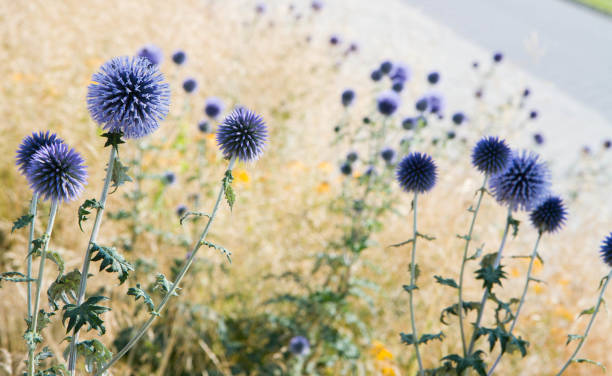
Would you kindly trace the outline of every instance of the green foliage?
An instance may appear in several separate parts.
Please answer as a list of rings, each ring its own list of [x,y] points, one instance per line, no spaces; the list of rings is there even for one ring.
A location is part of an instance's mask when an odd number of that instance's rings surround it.
[[[49,303],[53,310],[58,310],[58,301],[60,300],[67,304],[70,302],[69,297],[76,301],[76,293],[78,292],[81,276],[81,272],[76,269],[68,273],[57,278],[50,286],[47,292]]]
[[[109,298],[102,296],[95,296],[89,298],[80,305],[72,304],[67,304],[64,306],[63,323],[68,319],[67,333],[74,328],[77,333],[83,325],[88,324],[88,331],[93,329],[98,330],[100,335],[104,335],[106,329],[103,324],[103,320],[99,317],[101,314],[111,310],[109,307],[97,305],[101,300],[109,300]]]
[[[506,274],[503,270],[503,266],[499,265],[495,268],[491,265],[487,265],[476,271],[476,279],[483,280],[483,287],[491,291],[495,283],[502,287],[502,279],[506,278]]]
[[[12,271],[10,272],[4,272],[0,273],[0,287],[2,286],[1,282],[3,281],[10,282],[14,282],[18,283],[21,282],[35,281],[36,280],[31,278],[29,279],[23,274],[19,272]]]
[[[605,372],[607,372],[607,370],[603,363],[591,360],[589,359],[579,358],[577,359],[573,359],[572,362],[579,363],[586,363],[595,365],[601,368]]]
[[[437,275],[433,276],[436,280],[436,282],[442,285],[445,285],[454,288],[459,288],[459,287],[455,280],[451,278],[447,279]]]
[[[89,374],[102,368],[112,357],[112,353],[103,343],[96,339],[92,339],[90,340],[82,341],[77,344],[77,357],[81,356],[84,357],[85,365],[85,369]],[[63,354],[66,358],[67,353]]]
[[[430,341],[435,340],[442,341],[445,336],[442,331],[436,334],[422,334],[418,341],[418,344],[425,344]],[[400,333],[400,338],[402,343],[408,345],[415,345],[415,338],[413,334]]]
[[[457,303],[445,308],[441,313],[440,318],[440,322],[446,325],[450,325],[446,320],[450,315],[459,316],[458,307],[458,303]],[[472,310],[476,311],[480,310],[481,305],[480,302],[470,301],[471,302],[462,301],[463,311],[464,309],[465,314]]]
[[[52,312],[46,312],[42,309],[39,309],[36,327],[36,332],[39,332],[47,326],[51,321],[50,317],[54,315],[56,313]],[[25,320],[27,325],[27,331],[33,331],[32,324],[33,324],[31,319],[30,318],[26,318]]]
[[[209,248],[213,248],[223,253],[227,258],[230,263],[231,263],[231,252],[230,252],[225,248],[221,246],[219,246],[210,242],[204,240],[200,243],[203,245],[205,245],[209,247]]]
[[[569,334],[567,336],[568,338],[566,344],[567,346],[571,341],[575,340],[579,340],[585,337],[583,335]]]
[[[164,274],[158,273],[156,277],[156,280],[153,289],[155,291],[159,291],[162,296],[164,296],[169,293],[173,283],[166,278]],[[178,296],[178,291],[182,289],[178,287],[172,292],[173,297],[174,296]]]
[[[233,177],[232,172],[230,169],[226,170],[225,175],[222,181],[224,193],[225,198],[232,211],[236,198],[235,193],[231,185],[233,181]]]
[[[118,149],[118,145],[125,143],[126,142],[122,140],[123,133],[121,132],[109,132],[101,134],[101,137],[106,138],[106,143],[105,141],[104,147],[111,146],[117,150]]]
[[[23,215],[13,222],[13,225],[11,229],[11,234],[15,230],[23,228],[27,226],[31,223],[32,223],[34,216],[31,214],[25,214]]]
[[[443,357],[442,360],[447,360],[455,365],[456,373],[458,375],[462,375],[464,371],[470,368],[474,369],[480,376],[486,376],[485,362],[481,359],[484,355],[484,352],[482,350],[478,350],[471,355],[465,358],[460,356],[456,354],[453,354]]]
[[[127,182],[133,182],[132,178],[128,175],[127,171],[130,170],[128,166],[123,165],[119,158],[117,157],[114,162],[111,177],[112,187],[115,189],[110,193],[114,193],[119,187]]]
[[[138,301],[141,297],[143,300],[143,302],[147,307],[150,313],[157,315],[159,314],[155,311],[155,305],[153,301],[149,295],[143,290],[141,288],[140,284],[137,284],[136,287],[132,287],[128,289],[127,295],[130,296],[134,296],[136,301]]]
[[[489,328],[481,327],[476,334],[476,340],[482,336],[486,336],[488,339],[490,352],[494,349],[496,343],[499,342],[501,348],[501,352],[504,353],[510,348],[513,350],[518,349],[523,357],[527,355],[527,350],[528,342],[524,341],[520,336],[518,338],[511,334],[510,334],[500,327],[494,328]]]
[[[114,272],[118,274],[118,278],[121,284],[125,282],[129,275],[129,272],[134,270],[133,266],[125,260],[125,259],[122,255],[118,253],[114,247],[108,247],[100,246],[93,242],[91,246],[92,261],[102,260],[99,271],[105,270],[110,273]],[[98,253],[94,255],[95,251]]]
[[[78,211],[78,224],[81,231],[83,231],[82,222],[86,221],[88,218],[87,216],[91,214],[91,211],[88,209],[95,209],[97,210],[102,209],[102,205],[97,200],[92,198],[93,199],[88,199],[84,201],[84,203],[79,206]]]

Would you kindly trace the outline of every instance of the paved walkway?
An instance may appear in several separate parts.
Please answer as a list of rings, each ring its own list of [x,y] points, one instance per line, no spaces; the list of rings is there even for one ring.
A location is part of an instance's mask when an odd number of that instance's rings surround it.
[[[413,7],[422,9],[424,13],[449,27],[458,33],[492,51],[501,50],[514,63],[538,77],[551,82],[577,100],[599,112],[612,123],[612,18],[567,1],[556,0],[404,0]]]

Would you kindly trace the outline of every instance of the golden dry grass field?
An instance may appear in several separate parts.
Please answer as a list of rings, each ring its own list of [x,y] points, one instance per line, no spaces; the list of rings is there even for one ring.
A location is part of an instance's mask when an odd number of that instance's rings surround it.
[[[439,311],[454,303],[455,291],[435,283],[433,274],[457,278],[463,242],[455,236],[468,230],[471,202],[482,178],[470,165],[470,148],[485,133],[503,136],[515,147],[532,146],[530,131],[522,127],[516,98],[524,88],[522,76],[505,67],[487,83],[495,94],[480,102],[473,99],[472,91],[478,81],[470,67],[472,56],[437,54],[435,48],[418,49],[436,38],[426,33],[427,23],[412,22],[413,32],[399,15],[418,19],[396,1],[389,1],[389,35],[361,20],[367,2],[330,1],[320,14],[313,14],[307,1],[295,1],[296,10],[290,14],[287,1],[269,1],[267,13],[257,17],[254,2],[237,0],[133,1],[0,1],[0,129],[3,137],[0,143],[0,271],[23,270],[27,246],[27,231],[11,232],[12,221],[26,211],[32,194],[13,162],[20,139],[34,131],[50,129],[83,154],[88,165],[89,182],[81,199],[60,208],[50,247],[63,255],[66,271],[80,268],[91,222],[85,222],[85,232],[79,232],[77,210],[82,200],[99,196],[107,157],[98,129],[88,113],[85,97],[92,74],[110,57],[133,54],[143,45],[154,42],[164,50],[165,60],[160,67],[172,86],[171,113],[158,131],[141,142],[131,140],[120,149],[124,160],[136,155],[143,146],[143,169],[152,176],[173,170],[179,182],[164,188],[155,179],[144,181],[142,189],[159,199],[142,212],[142,220],[177,236],[190,234],[190,227],[181,228],[174,212],[176,205],[188,202],[189,194],[200,193],[206,209],[214,198],[186,178],[199,166],[204,166],[203,179],[215,189],[225,167],[213,137],[197,132],[205,97],[221,97],[229,109],[239,103],[260,112],[270,128],[270,139],[263,158],[254,164],[239,164],[235,172],[237,201],[232,212],[224,205],[211,230],[211,239],[232,251],[232,265],[213,249],[205,249],[201,256],[227,271],[216,268],[210,279],[193,273],[187,276],[179,299],[196,302],[240,292],[240,299],[214,299],[217,312],[263,312],[272,308],[263,304],[273,293],[294,288],[263,276],[291,269],[309,271],[312,253],[324,251],[328,240],[337,232],[338,216],[328,213],[328,203],[342,190],[343,178],[337,167],[348,149],[332,144],[334,127],[345,114],[338,97],[345,87],[355,88],[358,99],[348,115],[355,124],[372,111],[374,94],[381,89],[369,80],[370,71],[385,58],[409,62],[415,78],[402,95],[407,116],[414,100],[426,87],[425,76],[433,63],[443,74],[449,107],[469,113],[470,123],[457,130],[458,139],[439,148],[424,142],[417,147],[432,154],[438,163],[439,181],[434,190],[419,200],[419,227],[423,233],[436,235],[436,241],[420,243],[417,256],[422,276],[416,298],[419,327],[429,332],[444,330],[447,340],[422,346],[426,365],[437,364],[442,355],[459,350],[457,325],[446,327],[439,322]],[[563,157],[572,163],[559,163],[553,154],[544,154],[553,164],[553,188],[567,200],[570,215],[565,229],[542,240],[541,253],[545,263],[536,265],[535,277],[546,282],[532,286],[516,332],[530,341],[529,353],[523,360],[516,354],[505,356],[498,373],[505,375],[550,375],[559,369],[576,344],[565,345],[568,333],[581,333],[589,319],[578,314],[595,303],[599,280],[610,271],[597,255],[601,239],[612,230],[610,153],[594,147],[591,155],[581,155],[576,145]],[[381,286],[375,295],[376,314],[367,320],[373,332],[372,350],[362,354],[366,374],[416,375],[412,348],[401,344],[397,333],[409,329],[407,294],[400,287],[408,281],[409,248],[387,248],[411,237],[410,197],[393,186],[399,212],[383,217],[384,230],[376,235],[377,244],[366,251],[353,272],[368,277]],[[24,370],[25,285],[3,283],[0,294],[0,375],[17,375]],[[125,257],[152,259],[167,273],[174,259],[184,257],[185,248],[162,239],[162,235],[141,234],[137,248]],[[474,245],[484,244],[486,253],[497,248],[506,212],[487,195],[476,226]],[[612,368],[612,321],[604,308],[580,355]],[[147,315],[133,313],[134,304],[115,303],[105,316],[108,335],[102,340],[114,351],[110,341],[122,327],[140,324]],[[528,264],[522,259],[505,259],[509,278],[504,282],[503,297],[519,296]],[[509,241],[505,255],[527,255],[537,235],[522,212],[519,236]],[[65,333],[58,315],[44,333],[46,344],[61,355]],[[127,230],[121,223],[104,218],[100,239],[109,244]],[[111,213],[131,204],[122,194],[132,188],[130,182],[109,197],[107,208]],[[95,270],[88,292],[116,285],[115,276]],[[427,140],[442,136],[453,127],[448,119],[431,123],[422,136]],[[597,365],[572,365],[567,375],[604,375]],[[393,131],[386,142],[395,146],[403,136],[399,116],[393,118]],[[184,94],[180,84],[185,77],[195,77],[200,85],[193,95]],[[170,54],[179,47],[189,54],[185,66],[172,65]],[[469,273],[466,296],[478,300],[482,289]],[[116,375],[151,373],[147,370],[131,370],[122,362],[114,371]],[[332,48],[327,41],[334,32],[343,37],[343,47]],[[345,57],[343,51],[352,39],[359,43],[359,52]],[[549,137],[552,143],[572,143],[571,135]],[[372,23],[382,12],[372,4]],[[123,294],[129,285],[115,287],[113,294]],[[50,266],[45,280],[50,281],[57,272]],[[49,203],[40,204],[40,213],[48,212]],[[45,221],[41,215],[37,229],[42,232]],[[207,145],[204,153],[198,152],[197,145]]]

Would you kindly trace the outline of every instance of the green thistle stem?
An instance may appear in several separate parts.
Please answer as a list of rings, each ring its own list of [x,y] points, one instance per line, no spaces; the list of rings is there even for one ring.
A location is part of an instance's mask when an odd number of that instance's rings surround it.
[[[31,286],[32,264],[32,243],[34,239],[35,224],[37,212],[38,193],[34,193],[32,197],[29,213],[32,217],[30,224],[28,242],[27,270],[27,299],[28,317],[32,320],[32,297]]]
[[[612,277],[612,271],[607,275],[607,276],[605,281],[601,289],[595,309],[593,313],[585,331],[577,347],[568,360],[564,365],[560,371],[555,376],[560,376],[568,367],[572,363],[586,340],[587,337],[594,322],[601,305],[603,301],[603,296],[605,292],[609,282]]]
[[[479,195],[475,209],[472,210],[473,214],[468,233],[465,239],[465,244],[459,278],[458,297],[458,313],[460,330],[464,357],[467,356],[467,347],[464,328],[463,305],[463,287],[465,266],[467,261],[467,255],[472,236],[475,223],[482,201],[486,188],[486,184],[489,176],[485,174],[485,177],[482,185],[479,191]]]
[[[201,247],[209,231],[211,225],[215,217],[224,193],[225,186],[221,184],[218,196],[208,221],[199,239],[193,248],[189,257],[184,264],[176,279],[169,290],[158,305],[155,312],[160,315],[163,309],[175,291],[192,264],[197,252]],[[96,375],[101,375],[113,365],[134,346],[150,327],[158,316],[152,314],[148,320],[142,325],[134,337],[115,355],[112,358],[101,370],[97,371]],[[233,156],[228,165],[227,171],[232,171],[236,158]]]
[[[411,321],[412,333],[414,341],[416,357],[419,365],[419,375],[424,376],[423,365],[418,346],[418,336],[415,321],[414,307],[413,300],[414,290],[416,283],[415,272],[416,274],[416,267],[415,260],[416,256],[417,228],[417,197],[418,195],[415,191],[413,202],[413,236],[412,241],[411,264],[411,279],[409,293],[409,302]]]
[[[82,268],[80,283],[76,304],[79,305],[83,302],[85,295],[87,283],[87,278],[91,256],[91,245],[96,242],[106,204],[106,201],[111,180],[113,168],[118,149],[113,145],[111,149],[104,183],[99,202],[100,207],[96,209],[96,216],[86,251]],[[68,368],[71,376],[75,376],[75,372],[77,360],[77,346],[79,334],[75,328],[70,345]]]
[[[38,317],[38,313],[40,305],[40,299],[46,254],[56,215],[58,206],[58,200],[53,200],[50,211],[48,224],[45,232],[43,236],[44,242],[41,252],[41,257],[36,285],[35,304],[34,302],[33,314],[31,317],[31,329],[33,333],[32,338],[35,338],[37,333]],[[35,372],[34,355],[36,345],[34,344],[29,345],[28,360],[28,376],[33,376]]]
[[[490,292],[488,288],[486,288],[481,301],[480,308],[477,319],[474,325],[474,330],[471,337],[470,344],[468,349],[467,356],[473,355],[472,354],[476,340],[477,334],[479,330],[483,315],[485,306]],[[500,263],[503,251],[507,237],[512,218],[512,211],[509,206],[507,217],[506,224],[500,245],[493,267],[494,269],[498,267]]]
[[[512,322],[509,329],[508,334],[511,335],[516,325],[520,313],[525,300],[529,285],[531,281],[531,275],[533,267],[534,262],[537,256],[537,251],[543,232],[539,231],[537,239],[532,253],[530,257],[530,261],[524,287],[521,298]],[[502,357],[504,353],[502,351],[498,356],[488,372],[486,376],[491,376]]]

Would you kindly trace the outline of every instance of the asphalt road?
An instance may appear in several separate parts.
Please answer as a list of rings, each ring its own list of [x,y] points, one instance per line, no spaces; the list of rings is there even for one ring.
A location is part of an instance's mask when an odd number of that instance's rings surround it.
[[[430,17],[446,25],[462,36],[492,51],[502,51],[507,58],[527,71],[542,79],[549,81],[577,100],[599,112],[612,123],[612,17],[603,15],[589,9],[564,0],[404,0],[415,8],[419,8]]]

